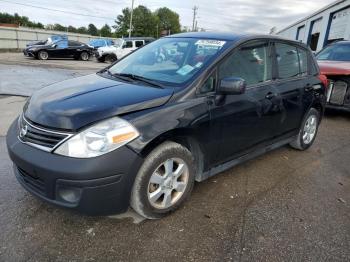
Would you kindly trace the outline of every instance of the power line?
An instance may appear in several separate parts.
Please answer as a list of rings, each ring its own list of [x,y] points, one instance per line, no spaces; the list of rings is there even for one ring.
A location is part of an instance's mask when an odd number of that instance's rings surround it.
[[[115,18],[105,17],[91,15],[83,14],[67,11],[56,9],[49,8],[27,4],[15,2],[13,2],[5,0],[0,0],[2,2],[4,2],[17,5],[25,6],[29,7],[34,8],[51,11],[57,12],[66,13],[77,15],[79,16],[90,17],[102,19],[115,20]]]

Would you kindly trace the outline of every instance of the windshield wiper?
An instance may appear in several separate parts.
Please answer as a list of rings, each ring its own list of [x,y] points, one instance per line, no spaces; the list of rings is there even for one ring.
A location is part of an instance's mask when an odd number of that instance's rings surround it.
[[[137,81],[143,82],[155,87],[161,88],[165,88],[162,85],[157,82],[147,78],[137,75],[125,73],[115,73],[117,74],[113,74],[113,76],[127,78]]]

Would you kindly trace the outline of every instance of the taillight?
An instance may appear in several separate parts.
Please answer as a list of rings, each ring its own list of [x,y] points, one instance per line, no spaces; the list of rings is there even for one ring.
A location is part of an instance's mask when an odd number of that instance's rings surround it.
[[[324,75],[320,74],[318,77],[322,83],[323,83],[326,88],[328,88],[329,84],[329,82],[326,75]]]

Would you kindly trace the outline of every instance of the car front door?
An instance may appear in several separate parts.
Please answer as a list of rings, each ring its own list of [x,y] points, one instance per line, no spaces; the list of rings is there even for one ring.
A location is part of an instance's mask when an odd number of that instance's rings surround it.
[[[211,119],[213,126],[220,127],[220,131],[216,131],[219,141],[219,152],[217,162],[225,162],[246,153],[265,142],[268,143],[274,135],[275,127],[281,118],[281,100],[272,81],[272,66],[271,47],[268,40],[259,40],[246,43],[237,48],[227,57],[223,61],[217,68],[217,87],[221,80],[228,77],[240,77],[246,81],[247,87],[244,94],[236,95],[222,95],[217,92],[214,96],[208,97],[210,105]]]
[[[49,56],[53,57],[62,58],[67,57],[68,40],[62,40],[57,42],[52,45],[53,47],[48,50]]]
[[[277,73],[276,86],[277,90],[281,97],[282,101],[282,118],[280,123],[275,127],[277,128],[276,132],[278,136],[289,136],[299,130],[304,113],[312,102],[313,97],[312,92],[312,86],[309,82],[308,69],[308,52],[304,48],[287,43],[277,41],[274,45],[275,47],[275,57]]]
[[[124,45],[123,45],[121,53],[122,53],[122,57],[123,57],[128,54],[133,50],[134,46],[134,41],[130,40],[126,40],[128,41],[125,41]]]

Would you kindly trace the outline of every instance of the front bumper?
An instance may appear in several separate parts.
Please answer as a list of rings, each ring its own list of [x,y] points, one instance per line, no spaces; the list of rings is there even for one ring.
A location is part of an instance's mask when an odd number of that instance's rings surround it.
[[[23,51],[23,54],[28,57],[35,57],[35,54],[33,52],[29,51],[28,52],[25,48]]]
[[[7,145],[9,154],[11,159],[14,163],[14,172],[18,180],[23,187],[30,192],[41,199],[58,206],[75,210],[90,215],[107,215],[125,212],[129,206],[131,192],[135,177],[143,161],[143,159],[126,146],[124,146],[114,151],[99,157],[87,159],[79,159],[61,156],[43,151],[20,142],[17,136],[17,120],[11,126],[7,135]]]

